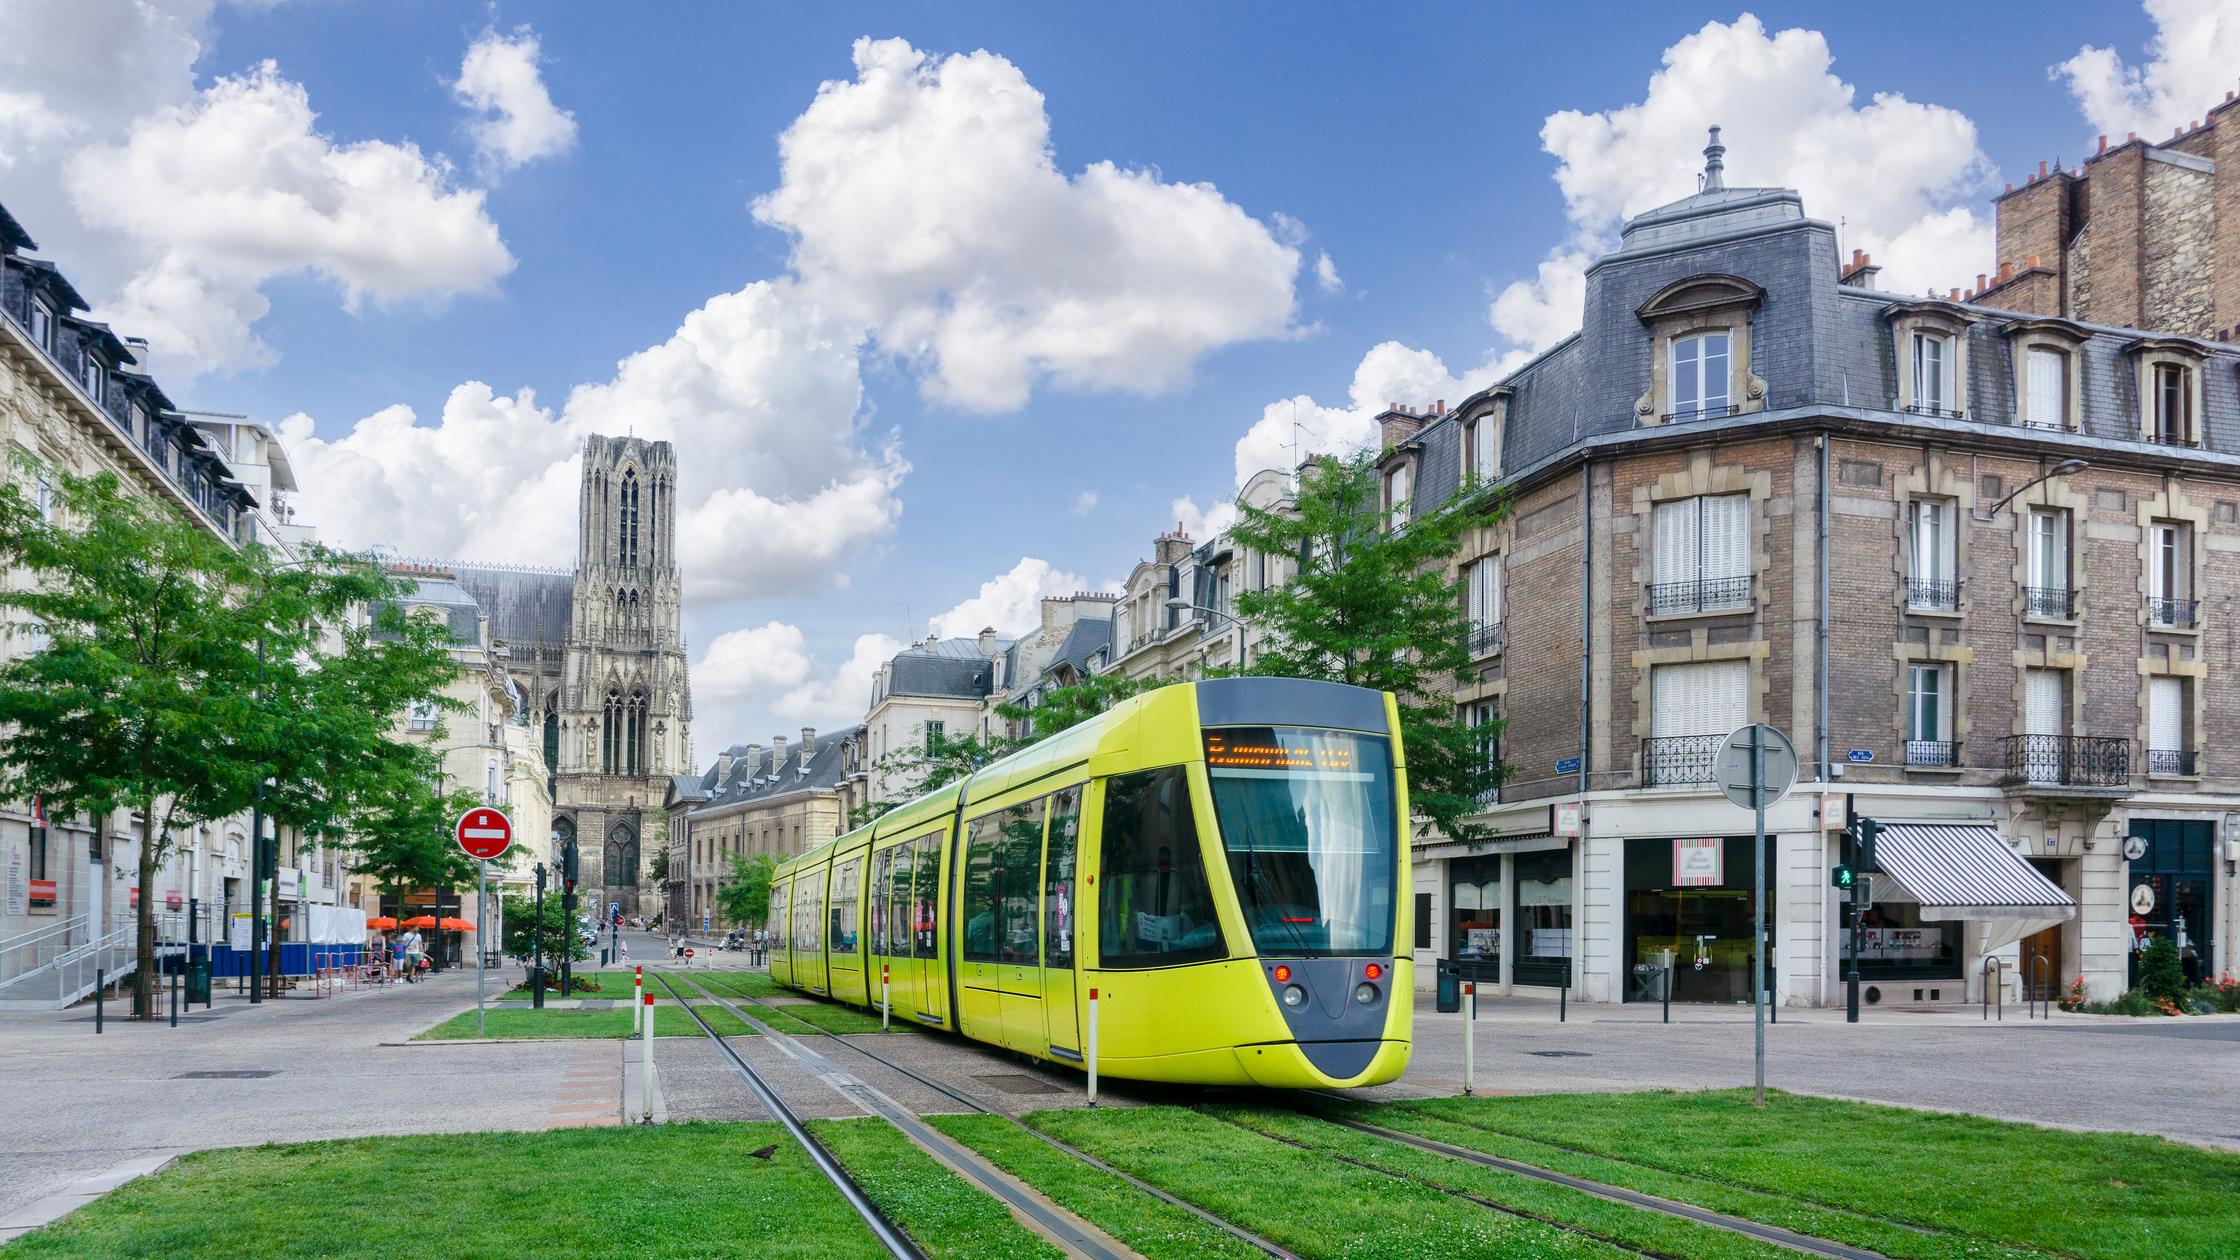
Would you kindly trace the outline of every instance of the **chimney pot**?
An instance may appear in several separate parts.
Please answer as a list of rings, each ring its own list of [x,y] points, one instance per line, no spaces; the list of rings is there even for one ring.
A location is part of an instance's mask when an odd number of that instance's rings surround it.
[[[815,731],[813,727],[803,726],[800,733],[800,746],[802,759],[805,764],[813,755],[815,747]]]
[[[2041,266],[2041,255],[2029,255],[2027,261],[2027,267],[2035,269]]]
[[[2037,177],[2041,179],[2045,178],[2048,172],[2048,163],[2042,159],[2038,165]]]
[[[2012,260],[2001,262],[1998,274],[1999,282],[2004,283],[2012,276],[2013,270]]]
[[[2004,192],[2011,193],[2014,189],[2014,185],[2010,182],[2006,182]]]
[[[2097,142],[2098,152],[2104,153],[2108,146],[2108,137],[2104,134],[2099,134]]]
[[[1976,282],[1975,287],[1978,292],[1986,287],[1987,277],[1985,273],[1978,273],[1976,277]]]
[[[1948,300],[1956,302],[1960,299],[1960,291],[1956,286],[1950,290]]]

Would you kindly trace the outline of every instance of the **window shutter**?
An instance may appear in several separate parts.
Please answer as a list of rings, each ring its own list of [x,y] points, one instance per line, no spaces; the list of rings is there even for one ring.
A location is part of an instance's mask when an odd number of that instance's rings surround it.
[[[1465,611],[1471,622],[1475,624],[1482,623],[1483,590],[1486,580],[1486,562],[1482,560],[1468,566],[1466,580]]]
[[[2025,421],[2028,426],[2056,429],[2065,428],[2066,356],[2060,351],[2043,348],[2032,348],[2027,356],[2027,399]]]
[[[1727,733],[1745,724],[1747,716],[1748,665],[1743,661],[1717,661],[1655,667],[1652,677],[1652,736],[1658,738]]]
[[[2025,734],[2055,736],[2064,734],[2066,725],[2062,713],[2064,690],[2062,672],[2054,669],[2028,669],[2025,675]]]
[[[1653,738],[1664,738],[1697,733],[1692,711],[1695,703],[1691,690],[1692,677],[1689,672],[1691,667],[1683,665],[1655,666],[1652,675],[1652,714],[1651,733]]]
[[[2177,678],[2157,677],[2149,679],[2149,749],[2157,751],[2178,751],[2185,749],[2184,726],[2183,682]]]
[[[1746,661],[1707,662],[1697,667],[1704,671],[1707,696],[1705,734],[1725,734],[1747,723],[1747,699],[1748,669]]]
[[[1698,574],[1698,545],[1697,532],[1698,500],[1691,499],[1658,504],[1655,512],[1654,523],[1653,582],[1657,584],[1694,580]]]
[[[2150,527],[2150,553],[2148,571],[2150,600],[2166,600],[2172,597],[2170,579],[2173,560],[2174,537],[2172,526],[2158,524]]]
[[[1502,594],[1501,589],[1502,559],[1498,554],[1485,559],[1480,566],[1484,573],[1482,586],[1484,599],[1483,618],[1489,624],[1499,623],[1502,619]]]
[[[1747,576],[1749,572],[1749,500],[1747,495],[1726,495],[1705,498],[1702,552],[1703,576],[1711,579]]]

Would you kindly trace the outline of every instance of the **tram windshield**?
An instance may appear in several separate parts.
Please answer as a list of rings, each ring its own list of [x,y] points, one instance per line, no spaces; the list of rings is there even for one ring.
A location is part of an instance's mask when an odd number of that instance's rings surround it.
[[[1299,727],[1229,727],[1205,732],[1206,761],[1214,806],[1234,886],[1257,949],[1264,953],[1304,955],[1390,953],[1393,943],[1397,867],[1395,797],[1388,740],[1342,731]]]

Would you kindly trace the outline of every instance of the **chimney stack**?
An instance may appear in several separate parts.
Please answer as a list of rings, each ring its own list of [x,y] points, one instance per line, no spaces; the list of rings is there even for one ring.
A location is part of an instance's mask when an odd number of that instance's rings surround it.
[[[751,778],[758,774],[762,756],[762,745],[750,743],[746,747],[743,759],[743,766],[739,771],[743,776]]]
[[[996,633],[992,626],[983,628],[978,634],[977,640],[979,650],[983,656],[993,658],[997,653],[996,645],[997,639]]]
[[[774,776],[787,759],[787,741],[785,735],[774,736],[773,745],[772,772]]]
[[[814,754],[815,748],[815,728],[806,726],[800,730],[800,750],[802,762],[805,766]]]
[[[733,753],[727,749],[718,754],[716,765],[716,784],[720,787],[729,777],[733,763]]]

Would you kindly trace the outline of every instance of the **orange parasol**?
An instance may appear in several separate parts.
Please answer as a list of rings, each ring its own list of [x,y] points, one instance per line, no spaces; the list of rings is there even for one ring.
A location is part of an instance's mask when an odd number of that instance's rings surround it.
[[[398,926],[409,928],[423,929],[436,928],[449,931],[474,931],[474,924],[457,918],[447,917],[438,920],[430,916],[423,915],[402,921]]]
[[[374,916],[367,919],[366,924],[367,928],[384,930],[395,929],[398,925],[397,919],[390,916]]]

